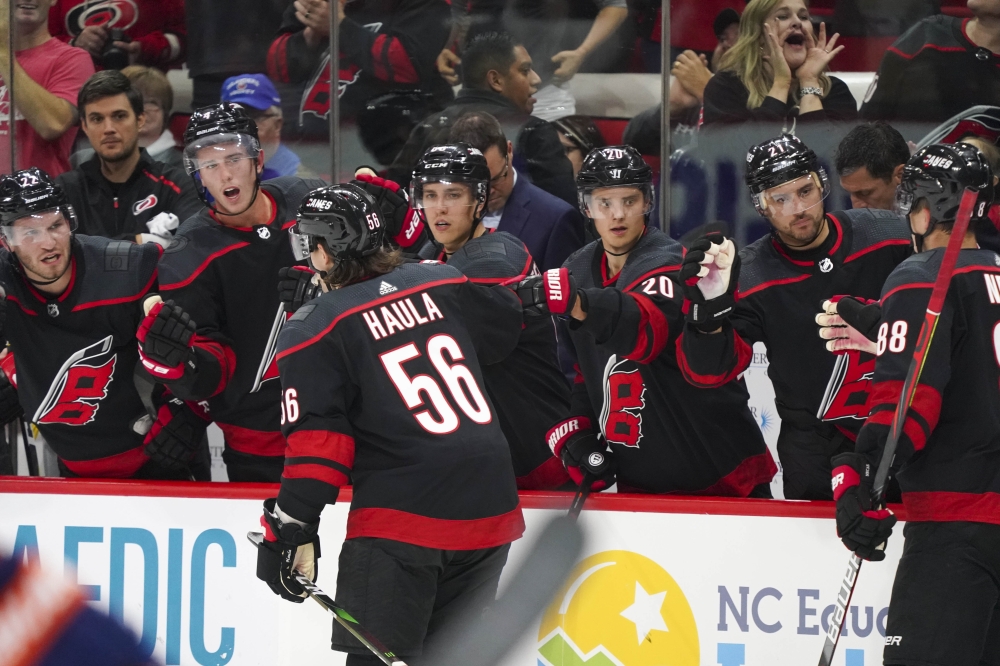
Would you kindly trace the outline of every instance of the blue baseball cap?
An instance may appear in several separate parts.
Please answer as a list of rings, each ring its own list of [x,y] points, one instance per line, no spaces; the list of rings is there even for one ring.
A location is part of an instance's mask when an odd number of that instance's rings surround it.
[[[232,102],[259,110],[264,111],[274,106],[280,106],[281,100],[271,80],[265,74],[243,74],[227,78],[222,85],[221,102]]]

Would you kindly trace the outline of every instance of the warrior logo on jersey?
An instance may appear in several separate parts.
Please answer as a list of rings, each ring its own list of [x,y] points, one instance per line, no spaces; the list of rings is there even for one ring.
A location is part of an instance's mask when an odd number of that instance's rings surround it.
[[[132,0],[100,0],[95,2],[89,0],[79,3],[65,15],[66,31],[75,36],[80,34],[85,27],[99,25],[108,29],[115,28],[126,30],[135,25],[139,14],[137,4]]]
[[[868,416],[867,404],[875,365],[875,356],[855,350],[850,350],[845,353],[838,354],[833,371],[816,417],[825,421],[831,421],[848,418],[864,421]]]
[[[629,447],[638,448],[642,435],[642,420],[641,411],[645,404],[644,395],[646,388],[639,369],[627,370],[619,369],[626,364],[635,365],[631,361],[625,360],[618,362],[613,354],[606,367],[604,386],[604,405],[601,416],[602,430],[608,443],[616,443]]]
[[[279,377],[276,359],[276,351],[278,335],[286,321],[291,317],[292,313],[286,313],[281,305],[279,304],[265,350],[258,368],[253,386],[249,393],[256,393],[265,382]]]
[[[112,354],[107,358],[112,346],[113,336],[109,336],[74,353],[68,358],[60,369],[31,420],[37,424],[58,424],[81,426],[93,422],[101,402],[106,396],[116,368],[117,354]]]

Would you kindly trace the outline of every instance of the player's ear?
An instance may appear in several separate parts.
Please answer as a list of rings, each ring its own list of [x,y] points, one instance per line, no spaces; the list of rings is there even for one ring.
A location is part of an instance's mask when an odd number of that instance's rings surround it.
[[[261,174],[264,168],[265,161],[264,149],[260,148],[257,155],[256,162],[256,171],[258,175]]]
[[[896,186],[898,186],[901,182],[903,171],[906,164],[900,164],[895,167],[891,177],[890,182]]]

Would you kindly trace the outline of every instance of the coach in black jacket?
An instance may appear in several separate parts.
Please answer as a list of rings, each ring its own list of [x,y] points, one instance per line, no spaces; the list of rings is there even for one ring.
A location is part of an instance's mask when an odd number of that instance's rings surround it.
[[[191,180],[181,169],[153,160],[138,144],[138,132],[144,121],[142,96],[119,71],[106,70],[93,75],[81,88],[78,99],[83,129],[97,153],[77,168],[58,177],[57,182],[64,190],[78,217],[80,233],[117,239],[168,244],[179,222],[198,212],[203,207]]]

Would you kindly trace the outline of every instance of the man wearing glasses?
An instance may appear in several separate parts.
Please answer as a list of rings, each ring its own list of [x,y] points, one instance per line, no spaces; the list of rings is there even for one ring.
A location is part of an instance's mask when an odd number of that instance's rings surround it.
[[[261,178],[265,180],[282,176],[299,175],[300,159],[294,152],[281,143],[281,133],[283,122],[281,107],[281,99],[275,87],[269,78],[262,74],[242,74],[228,78],[222,85],[221,101],[235,103],[243,106],[250,118],[255,121],[262,150],[266,158]]]

